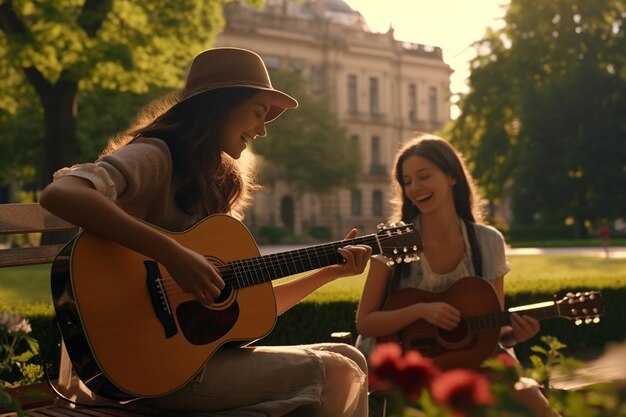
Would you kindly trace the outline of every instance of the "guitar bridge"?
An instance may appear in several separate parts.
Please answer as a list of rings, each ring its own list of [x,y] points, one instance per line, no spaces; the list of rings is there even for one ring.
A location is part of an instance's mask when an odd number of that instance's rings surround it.
[[[166,291],[164,287],[157,262],[152,260],[145,260],[144,264],[146,268],[146,282],[148,291],[154,311],[164,330],[166,338],[170,338],[177,334],[178,330],[172,313]]]

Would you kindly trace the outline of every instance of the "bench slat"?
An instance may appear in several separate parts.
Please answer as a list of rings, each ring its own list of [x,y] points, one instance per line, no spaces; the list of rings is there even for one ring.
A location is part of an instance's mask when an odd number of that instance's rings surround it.
[[[37,247],[24,247],[0,250],[0,267],[5,267],[29,265],[42,264],[52,262],[60,250],[63,248],[64,244],[54,244]]]
[[[76,226],[55,216],[36,203],[29,203],[25,204],[0,204],[0,234],[11,234],[41,232],[64,231],[77,229]]]

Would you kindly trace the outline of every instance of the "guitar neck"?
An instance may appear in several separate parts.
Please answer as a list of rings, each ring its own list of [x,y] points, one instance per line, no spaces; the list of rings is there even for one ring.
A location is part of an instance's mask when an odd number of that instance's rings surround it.
[[[469,329],[474,332],[478,332],[494,330],[510,324],[510,318],[512,313],[508,311],[503,311],[470,317],[468,320]],[[518,310],[516,311],[532,317],[540,321],[553,318],[560,317],[559,308],[558,304],[554,303],[553,305]]]
[[[352,239],[339,241],[283,252],[229,262],[222,270],[222,275],[226,282],[235,289],[243,288],[268,282],[277,279],[296,274],[313,270],[327,266],[343,263],[343,259],[336,250],[349,245],[363,244],[371,247],[374,254],[381,254],[381,249],[376,235],[372,234]]]

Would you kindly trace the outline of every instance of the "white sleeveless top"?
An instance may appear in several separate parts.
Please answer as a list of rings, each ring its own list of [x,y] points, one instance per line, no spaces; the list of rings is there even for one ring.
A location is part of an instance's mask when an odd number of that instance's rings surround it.
[[[410,267],[410,273],[400,279],[398,288],[411,287],[433,292],[443,291],[462,278],[477,275],[473,266],[471,248],[467,233],[465,222],[461,222],[462,231],[465,244],[465,254],[454,270],[444,274],[439,274],[433,271],[424,253],[420,253],[420,261],[413,263]],[[483,268],[482,278],[493,284],[496,278],[503,276],[511,270],[511,266],[507,261],[505,253],[505,242],[503,236],[498,230],[491,226],[480,224],[475,224],[476,239],[480,248]],[[415,219],[414,225],[419,228],[419,219]]]

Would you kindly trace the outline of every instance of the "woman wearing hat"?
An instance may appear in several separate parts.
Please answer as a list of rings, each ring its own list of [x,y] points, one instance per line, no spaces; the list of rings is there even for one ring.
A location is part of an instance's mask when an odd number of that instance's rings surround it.
[[[265,66],[258,54],[239,48],[215,48],[200,53],[193,61],[181,96],[112,142],[97,162],[81,164],[59,170],[41,196],[40,204],[56,215],[84,229],[158,261],[183,290],[194,295],[200,303],[210,307],[225,285],[219,270],[203,256],[187,248],[150,225],[170,231],[185,231],[209,215],[224,213],[240,219],[255,187],[250,171],[240,159],[241,154],[255,137],[267,135],[265,125],[286,110],[298,107],[295,99],[273,88]],[[138,401],[139,406],[153,406],[190,413],[248,416],[367,416],[366,361],[359,351],[346,344],[317,344],[291,347],[219,348],[195,378],[173,393]],[[357,244],[338,250],[345,263],[320,269],[287,284],[275,286],[276,308],[280,315],[317,288],[337,278],[362,273],[370,256],[371,248]],[[67,377],[64,382],[79,400],[85,391],[92,399],[96,397],[77,379]],[[69,365],[62,364],[61,381]],[[356,230],[351,230],[347,238],[356,236]]]

